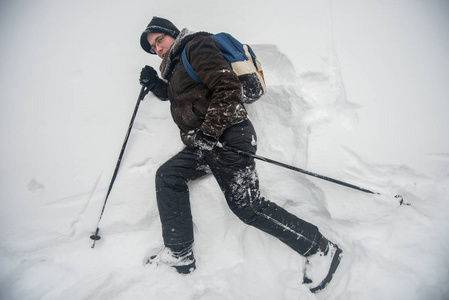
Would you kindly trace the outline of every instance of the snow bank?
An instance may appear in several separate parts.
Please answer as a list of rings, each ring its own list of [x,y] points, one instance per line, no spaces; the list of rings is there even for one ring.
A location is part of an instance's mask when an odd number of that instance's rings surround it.
[[[93,1],[10,1],[2,2],[0,32],[3,41],[0,50],[1,135],[3,142],[1,161],[0,244],[0,299],[365,299],[448,299],[448,191],[449,143],[446,136],[448,104],[449,40],[447,36],[449,5],[444,1],[326,1],[282,1],[253,3],[231,1],[221,4],[200,0],[184,5],[172,0],[156,3],[135,0],[125,2]],[[317,225],[324,234],[344,248],[344,260],[331,286],[315,296],[300,284],[304,259],[275,239],[243,224],[230,212],[213,177],[207,177],[190,184],[195,227],[197,271],[184,277],[164,267],[144,266],[145,259],[163,244],[154,191],[154,173],[159,165],[183,148],[167,105],[149,96],[141,104],[123,162],[100,225],[102,238],[92,250],[89,235],[94,232],[114,168],[139,91],[138,75],[143,64],[157,66],[160,59],[146,55],[137,44],[140,33],[153,14],[169,18],[180,27],[214,32],[227,31],[253,46],[263,65],[270,93],[247,109],[259,135],[258,154],[374,190],[382,195],[366,194],[258,161],[262,194],[293,213]],[[400,206],[395,196],[400,193],[413,206]]]

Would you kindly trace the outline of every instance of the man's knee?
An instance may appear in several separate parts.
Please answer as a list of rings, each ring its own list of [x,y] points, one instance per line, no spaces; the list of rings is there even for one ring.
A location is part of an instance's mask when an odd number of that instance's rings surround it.
[[[262,206],[259,204],[261,204],[259,199],[258,201],[248,201],[240,203],[235,203],[230,207],[233,213],[242,221],[246,224],[251,225],[258,220],[261,216],[262,215],[261,210],[263,210]]]
[[[156,172],[155,180],[156,182],[156,186],[157,190],[163,187],[169,187],[174,190],[183,190],[186,188],[188,180],[185,177],[182,172],[176,169],[166,165],[161,165]]]

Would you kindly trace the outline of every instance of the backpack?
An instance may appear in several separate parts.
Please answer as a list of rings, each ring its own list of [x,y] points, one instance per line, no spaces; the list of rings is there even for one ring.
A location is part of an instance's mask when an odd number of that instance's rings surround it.
[[[226,61],[227,61],[231,68],[237,75],[242,85],[243,93],[242,103],[251,103],[257,100],[266,93],[266,87],[263,73],[261,65],[251,48],[247,44],[242,44],[228,33],[219,33],[211,36],[216,42],[221,50]],[[182,60],[185,68],[191,77],[198,83],[203,83],[188,60],[186,54],[186,47],[184,47],[182,54]]]

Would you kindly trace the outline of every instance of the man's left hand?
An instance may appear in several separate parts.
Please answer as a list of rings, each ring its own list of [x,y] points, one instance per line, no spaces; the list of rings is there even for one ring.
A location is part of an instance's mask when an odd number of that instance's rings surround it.
[[[214,137],[207,135],[200,130],[195,131],[194,140],[194,147],[207,151],[212,151],[217,144],[219,140]]]

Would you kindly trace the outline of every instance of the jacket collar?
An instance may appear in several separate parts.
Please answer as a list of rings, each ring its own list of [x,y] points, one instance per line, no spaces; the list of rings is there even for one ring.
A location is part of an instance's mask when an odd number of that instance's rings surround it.
[[[193,39],[198,36],[208,36],[212,33],[202,32],[195,32],[191,31],[186,28],[184,28],[175,40],[169,51],[168,55],[165,56],[161,63],[160,67],[160,71],[163,78],[169,80],[176,64],[179,60],[182,52],[187,43]]]

